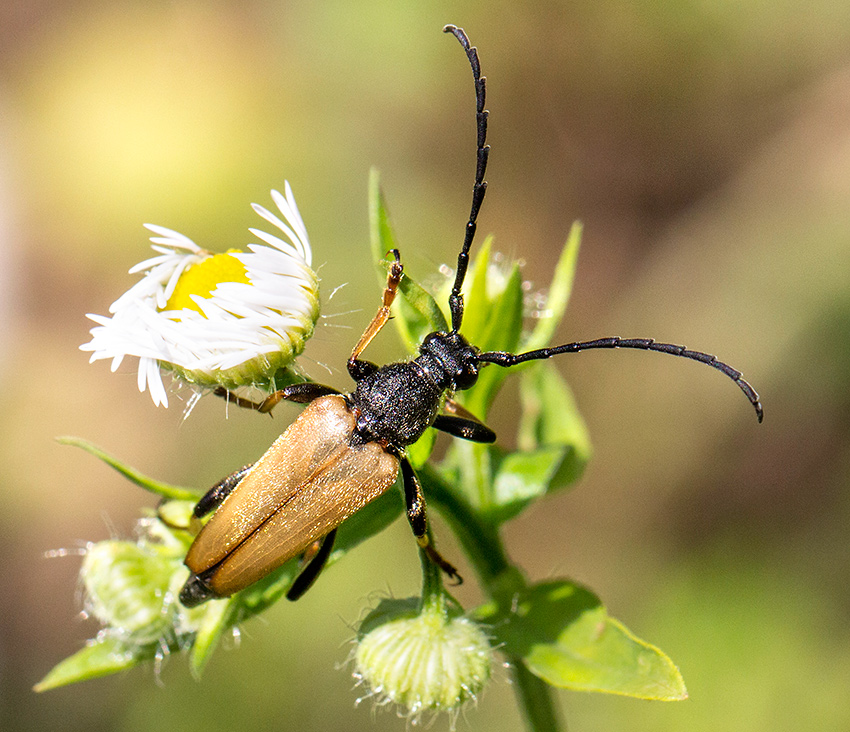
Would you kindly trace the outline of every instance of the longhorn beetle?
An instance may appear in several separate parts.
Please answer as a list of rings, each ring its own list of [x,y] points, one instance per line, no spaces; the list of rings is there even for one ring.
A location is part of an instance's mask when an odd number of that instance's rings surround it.
[[[257,404],[219,388],[216,392],[240,405],[266,413],[283,400],[309,405],[259,460],[217,483],[198,503],[193,512],[198,518],[218,509],[194,540],[185,560],[192,574],[180,592],[180,601],[189,608],[212,598],[228,596],[253,584],[290,559],[319,546],[286,595],[294,601],[308,589],[329,557],[338,525],[393,485],[401,467],[408,520],[419,545],[447,575],[460,582],[458,572],[431,546],[426,529],[426,505],[419,481],[404,451],[430,426],[463,439],[484,443],[494,443],[496,434],[451,398],[452,393],[473,387],[481,367],[491,363],[503,367],[591,349],[626,348],[653,351],[696,360],[721,371],[738,385],[754,407],[760,423],[764,415],[758,394],[737,370],[706,353],[648,339],[603,338],[514,354],[500,351],[482,352],[460,334],[464,311],[462,291],[479,212],[486,190],[485,173],[490,149],[486,142],[485,78],[481,74],[478,54],[462,29],[448,24],[443,30],[454,35],[463,47],[473,71],[477,109],[477,162],[471,210],[449,300],[451,331],[431,333],[424,338],[415,359],[379,366],[359,357],[386,323],[403,274],[399,251],[393,250],[381,306],[353,350],[346,366],[357,387],[346,395],[330,387],[310,382],[294,384],[275,392]]]

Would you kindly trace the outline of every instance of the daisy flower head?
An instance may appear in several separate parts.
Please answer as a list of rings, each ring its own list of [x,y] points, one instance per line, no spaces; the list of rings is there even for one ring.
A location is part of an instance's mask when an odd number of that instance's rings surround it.
[[[288,181],[282,194],[275,190],[270,193],[279,213],[252,203],[253,210],[275,229],[274,235],[255,228],[249,230],[264,244],[249,244],[247,253],[234,249],[218,255],[199,248],[190,238],[164,227],[148,224],[156,256],[134,266],[129,273],[145,272],[143,277],[108,308],[111,316],[87,315],[98,325],[91,330],[91,340],[80,348],[92,353],[90,361],[111,359],[114,372],[126,356],[138,357],[138,384],[140,391],[149,390],[156,406],[169,404],[161,373],[168,370],[178,379],[200,387],[232,389],[248,385],[267,387],[291,367],[312,333],[320,311],[317,274],[311,269],[312,254],[308,236]]]

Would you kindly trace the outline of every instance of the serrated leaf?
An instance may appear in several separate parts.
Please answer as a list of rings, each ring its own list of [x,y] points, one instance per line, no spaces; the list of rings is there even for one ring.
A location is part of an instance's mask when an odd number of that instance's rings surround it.
[[[592,453],[589,435],[586,425],[580,414],[569,386],[551,362],[544,362],[522,372],[520,382],[520,395],[522,406],[522,414],[518,431],[518,444],[521,450],[533,452],[542,448],[565,447],[567,451],[558,470],[550,477],[547,491],[552,491],[571,485],[580,477]]]
[[[57,664],[34,688],[37,693],[126,670],[154,657],[156,645],[139,647],[127,645],[115,638],[107,636],[99,640],[91,642],[81,650]]]
[[[93,455],[123,475],[131,481],[144,489],[168,499],[197,501],[201,491],[156,481],[144,475],[138,471],[126,465],[114,457],[93,444],[81,438],[67,436],[56,438],[59,443],[78,447]]]
[[[491,624],[493,633],[502,644],[507,655],[521,657],[532,673],[554,686],[576,690],[609,693],[651,700],[679,700],[687,698],[687,691],[678,669],[662,651],[635,636],[618,621],[608,616],[599,599],[589,590],[565,580],[556,580],[539,584],[512,598],[502,607],[492,604],[479,609],[478,618]]]

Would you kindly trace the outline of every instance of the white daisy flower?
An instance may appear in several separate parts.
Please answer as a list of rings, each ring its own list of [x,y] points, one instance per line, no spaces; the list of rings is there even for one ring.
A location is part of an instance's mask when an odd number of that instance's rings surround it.
[[[248,252],[232,250],[220,255],[205,251],[184,235],[157,225],[145,224],[156,236],[150,237],[157,255],[131,268],[130,273],[145,272],[145,276],[108,308],[112,316],[88,315],[98,326],[91,330],[92,339],[80,349],[93,352],[90,360],[111,359],[114,372],[126,356],[138,357],[138,384],[140,391],[149,390],[155,404],[167,406],[168,400],[160,371],[167,370],[184,381],[203,387],[222,386],[230,390],[244,385],[273,386],[276,373],[291,366],[312,334],[319,315],[318,277],[311,267],[312,254],[306,229],[295,202],[289,182],[285,183],[285,196],[274,190],[270,193],[280,216],[255,203],[252,209],[278,230],[274,235],[254,228],[249,230],[266,244],[248,244]]]

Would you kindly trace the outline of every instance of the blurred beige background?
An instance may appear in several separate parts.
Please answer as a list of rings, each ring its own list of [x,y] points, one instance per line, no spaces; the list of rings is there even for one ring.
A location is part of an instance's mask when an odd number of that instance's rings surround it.
[[[45,559],[44,551],[130,533],[139,508],[152,500],[92,458],[52,440],[62,434],[83,436],[164,481],[206,486],[260,454],[296,411],[282,406],[273,424],[205,399],[184,423],[178,399],[165,411],[138,392],[130,365],[114,375],[76,349],[89,337],[85,312],[102,312],[133,281],[125,271],[150,253],[143,221],[175,228],[212,250],[245,245],[257,220],[248,205],[290,179],[307,225],[326,293],[347,282],[325,311],[336,316],[309,344],[305,364],[314,377],[347,389],[344,359],[379,298],[368,256],[366,189],[369,166],[379,167],[409,273],[421,278],[455,256],[468,210],[474,153],[473,96],[468,66],[456,43],[439,32],[447,21],[463,26],[481,51],[491,113],[489,192],[479,223],[503,252],[526,259],[526,277],[544,287],[573,218],[585,221],[585,237],[563,341],[608,335],[649,336],[711,351],[744,371],[761,393],[767,414],[761,428],[735,386],[705,367],[652,354],[597,352],[560,360],[591,430],[596,457],[578,488],[533,508],[508,528],[509,548],[533,578],[569,575],[598,591],[612,613],[678,662],[693,698],[674,705],[562,692],[559,699],[573,730],[845,730],[850,728],[850,664],[848,515],[850,398],[850,4],[843,2],[465,2],[35,2],[0,5],[0,419],[0,537],[0,729],[57,730],[404,729],[405,722],[355,705],[346,659],[352,624],[381,591],[403,596],[418,591],[417,556],[406,525],[399,523],[336,566],[296,605],[284,603],[245,627],[241,648],[218,651],[200,685],[189,677],[184,658],[170,658],[158,679],[150,668],[36,696],[29,688],[97,629],[79,618],[78,558]],[[460,728],[515,731],[521,725],[503,672]],[[515,395],[506,389],[492,425],[508,436]],[[399,358],[401,349],[391,332],[370,351],[375,360]],[[470,606],[479,599],[471,580],[459,595]]]

